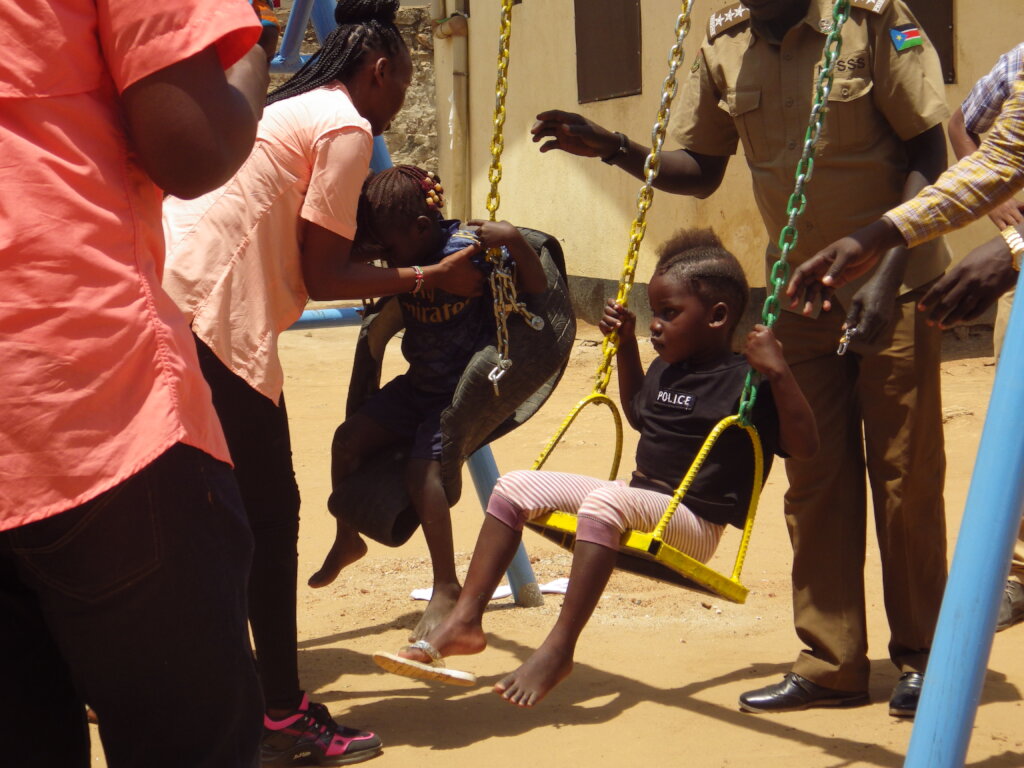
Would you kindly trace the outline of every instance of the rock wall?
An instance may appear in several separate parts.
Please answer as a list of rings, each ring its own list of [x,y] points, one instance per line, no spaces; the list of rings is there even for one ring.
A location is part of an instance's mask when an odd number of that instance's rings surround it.
[[[435,87],[432,31],[427,7],[402,7],[398,13],[398,24],[410,48],[414,71],[413,78],[403,107],[384,136],[394,162],[414,164],[436,172],[438,167],[438,141],[435,105]]]

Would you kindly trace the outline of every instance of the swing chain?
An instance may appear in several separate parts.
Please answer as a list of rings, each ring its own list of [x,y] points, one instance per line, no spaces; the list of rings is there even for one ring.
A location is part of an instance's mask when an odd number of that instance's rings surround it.
[[[488,277],[489,286],[491,291],[496,328],[496,345],[498,361],[488,377],[494,388],[495,396],[499,396],[499,380],[513,367],[510,355],[507,321],[510,314],[520,314],[532,329],[541,330],[544,326],[544,320],[527,309],[525,304],[519,301],[515,283],[514,264],[502,248],[489,248],[486,253],[486,258],[491,268]],[[506,118],[506,99],[508,91],[508,74],[510,51],[512,0],[502,0],[497,79],[495,90],[495,105],[492,136],[490,145],[491,161],[488,172],[490,188],[485,202],[490,221],[495,221],[500,201],[499,184],[503,174],[501,158],[504,147],[503,131]]]
[[[654,183],[660,171],[662,149],[666,137],[671,111],[671,105],[678,90],[677,71],[683,60],[683,44],[690,29],[692,0],[685,0],[675,26],[676,40],[669,54],[669,71],[663,82],[660,105],[651,134],[652,146],[644,165],[644,184],[637,196],[637,213],[630,230],[628,247],[615,301],[623,306],[627,305],[628,297],[633,285],[640,249],[646,230],[646,217],[654,196]],[[602,346],[602,361],[596,374],[595,393],[605,393],[610,380],[614,357],[618,347],[618,334],[613,331],[604,338]]]
[[[815,153],[828,109],[828,96],[832,89],[835,64],[840,54],[842,43],[841,34],[843,26],[850,14],[850,0],[836,0],[833,8],[832,23],[826,42],[815,89],[815,97],[805,135],[802,154],[796,168],[794,189],[787,202],[787,222],[780,232],[778,243],[780,255],[772,267],[769,279],[771,290],[763,305],[762,320],[765,326],[772,328],[778,319],[780,312],[780,296],[790,276],[789,254],[796,247],[798,239],[797,222],[807,206],[805,187],[813,175]],[[752,369],[747,374],[738,412],[740,424],[750,425],[750,416],[756,399],[757,387],[761,377]]]

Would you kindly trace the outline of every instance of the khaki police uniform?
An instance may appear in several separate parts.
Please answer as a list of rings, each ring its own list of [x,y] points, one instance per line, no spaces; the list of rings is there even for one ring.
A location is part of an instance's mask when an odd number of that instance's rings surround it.
[[[796,630],[805,646],[793,670],[820,685],[846,691],[866,691],[869,677],[863,582],[866,518],[865,469],[871,486],[891,636],[889,655],[902,671],[924,671],[946,578],[946,543],[943,498],[944,456],[939,383],[940,332],[927,326],[914,306],[923,286],[940,276],[950,261],[945,244],[937,240],[911,253],[893,323],[870,349],[856,343],[844,358],[835,354],[849,301],[863,280],[839,292],[840,307],[813,320],[785,311],[775,327],[788,361],[817,417],[822,446],[813,460],[785,462],[790,485],[784,505],[794,550],[793,585]],[[903,143],[947,118],[939,61],[929,43],[898,52],[889,31],[916,21],[901,0],[854,0],[843,35],[826,117],[792,262],[800,263],[828,244],[874,220],[901,201],[908,163]],[[806,17],[778,40],[752,26],[748,10],[738,3],[711,14],[708,31],[680,97],[671,131],[682,147],[705,155],[728,156],[741,144],[752,175],[754,194],[772,242],[787,222],[787,205],[802,148],[824,45],[832,24],[832,0],[811,0]],[[765,260],[769,266],[779,251],[772,243]]]

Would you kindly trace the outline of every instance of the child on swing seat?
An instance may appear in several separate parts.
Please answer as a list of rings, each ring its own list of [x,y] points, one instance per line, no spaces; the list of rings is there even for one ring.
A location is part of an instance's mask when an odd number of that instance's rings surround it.
[[[420,520],[432,562],[434,592],[413,637],[418,640],[452,609],[461,590],[455,570],[449,505],[441,479],[441,414],[450,404],[457,385],[471,356],[496,335],[491,296],[466,298],[426,287],[419,280],[412,292],[397,296],[405,326],[401,350],[409,365],[408,371],[389,382],[336,430],[332,447],[332,479],[336,488],[340,480],[356,472],[363,458],[404,439],[414,439],[405,480],[412,504]],[[392,267],[410,267],[415,270],[469,247],[504,249],[515,263],[518,288],[526,294],[546,291],[547,279],[538,256],[515,227],[507,222],[469,221],[475,232],[462,231],[459,221],[441,219],[443,189],[435,175],[413,166],[400,165],[367,178],[362,190],[357,215],[356,251],[364,258],[383,258]],[[309,579],[310,586],[321,587],[334,581],[341,569],[363,556],[368,550],[358,531],[337,514],[337,537],[320,570]]]
[[[524,522],[555,509],[578,514],[579,520],[569,585],[558,620],[541,646],[520,668],[497,683],[494,690],[513,704],[530,708],[571,672],[576,643],[615,566],[620,537],[627,528],[652,532],[710,430],[723,418],[736,412],[748,365],[763,375],[752,414],[764,451],[766,477],[773,453],[802,459],[814,455],[819,444],[814,416],[783,357],[781,346],[769,328],[759,325],[747,335],[744,356],[731,352],[732,335],[746,305],[748,289],[742,268],[710,229],[682,231],[663,245],[648,291],[652,311],[651,342],[658,355],[644,375],[637,344],[634,313],[609,299],[599,326],[605,335],[618,332],[617,364],[621,403],[629,423],[640,432],[636,468],[629,483],[547,471],[514,471],[500,478],[493,491],[461,595],[451,613],[422,639],[394,654],[376,653],[373,659],[386,670],[416,678],[471,686],[473,675],[443,667],[445,656],[480,653],[487,646],[481,616],[520,542]],[[732,428],[721,435],[670,522],[664,541],[704,563],[713,555],[725,525],[743,526],[750,497],[753,457],[747,434]]]

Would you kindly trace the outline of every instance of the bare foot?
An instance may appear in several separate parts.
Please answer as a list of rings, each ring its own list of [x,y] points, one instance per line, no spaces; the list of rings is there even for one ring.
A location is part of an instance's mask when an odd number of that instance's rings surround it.
[[[427,638],[453,610],[458,599],[461,590],[457,583],[453,585],[440,587],[434,586],[432,596],[420,620],[409,636],[409,641],[414,642],[418,640]]]
[[[442,657],[479,654],[487,647],[486,637],[479,622],[465,623],[455,620],[450,613],[437,627],[424,638]],[[399,651],[398,656],[430,664],[431,658],[425,651],[415,648],[409,648]]]
[[[309,578],[308,585],[314,588],[322,588],[332,583],[343,569],[365,556],[368,550],[367,545],[355,529],[339,520],[337,524],[336,538],[320,569]]]
[[[572,656],[560,650],[542,646],[517,669],[494,685],[494,691],[502,696],[506,701],[521,707],[532,707],[542,699],[560,682],[571,673],[573,666]]]

